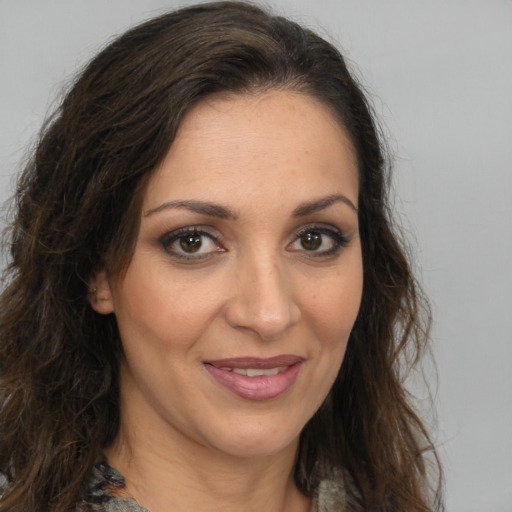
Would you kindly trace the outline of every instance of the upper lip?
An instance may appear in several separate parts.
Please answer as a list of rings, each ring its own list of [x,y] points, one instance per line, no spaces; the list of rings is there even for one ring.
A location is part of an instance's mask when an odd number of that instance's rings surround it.
[[[204,361],[205,364],[209,364],[218,368],[263,369],[269,369],[279,367],[291,366],[303,362],[304,358],[294,355],[284,354],[286,355],[279,355],[268,358],[248,357],[226,358],[227,359],[210,360]]]

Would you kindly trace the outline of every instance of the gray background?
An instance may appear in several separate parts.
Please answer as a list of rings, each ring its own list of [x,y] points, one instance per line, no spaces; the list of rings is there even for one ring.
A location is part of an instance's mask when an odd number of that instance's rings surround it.
[[[412,239],[416,265],[435,309],[434,350],[439,372],[438,384],[433,382],[439,417],[438,441],[446,472],[448,510],[455,512],[512,512],[512,325],[512,177],[512,0],[315,0],[274,0],[267,4],[327,35],[343,48],[362,76],[384,125],[395,156],[396,209]],[[86,60],[114,35],[138,21],[179,4],[171,0],[0,0],[0,200],[6,199],[12,191],[13,177],[45,116],[66,83]]]

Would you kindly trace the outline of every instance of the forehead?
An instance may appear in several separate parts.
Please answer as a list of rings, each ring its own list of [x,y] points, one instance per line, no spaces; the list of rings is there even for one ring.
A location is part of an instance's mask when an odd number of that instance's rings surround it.
[[[190,110],[183,119],[175,139],[163,161],[150,179],[144,201],[144,207],[153,207],[156,202],[169,200],[168,195],[182,197],[193,193],[196,198],[212,200],[232,200],[239,195],[254,196],[260,193],[277,197],[281,194],[292,195],[294,191],[310,190],[319,195],[331,193],[334,186],[352,194],[351,198],[356,204],[358,184],[357,166],[354,148],[345,130],[324,104],[307,94],[280,90],[272,90],[263,93],[214,96],[203,101]]]

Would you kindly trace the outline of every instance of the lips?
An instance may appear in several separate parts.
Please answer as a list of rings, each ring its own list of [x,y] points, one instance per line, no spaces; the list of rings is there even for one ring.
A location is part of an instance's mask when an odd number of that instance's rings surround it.
[[[239,397],[250,400],[268,400],[276,397],[286,392],[294,383],[302,366],[303,358],[293,355],[281,355],[265,359],[249,357],[204,361],[204,367],[218,383]]]

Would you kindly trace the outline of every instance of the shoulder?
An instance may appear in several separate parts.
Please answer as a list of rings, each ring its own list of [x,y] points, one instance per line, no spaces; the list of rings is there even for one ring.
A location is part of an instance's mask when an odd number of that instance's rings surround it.
[[[312,512],[363,512],[363,507],[359,492],[349,472],[343,469],[333,469],[326,473],[319,483],[314,493],[313,497]]]
[[[116,470],[103,461],[96,465],[93,469],[90,476],[86,494],[78,512],[150,512],[145,508],[141,507],[134,499],[128,498],[121,498],[112,496],[111,491],[124,486],[124,477]]]
[[[0,500],[3,495],[5,489],[6,489],[8,482],[8,481],[4,474],[0,472]]]
[[[94,467],[89,478],[86,494],[83,500],[77,507],[77,512],[150,512],[144,508],[139,506],[135,500],[127,498],[117,498],[110,495],[108,488],[122,487],[124,484],[124,479],[118,472],[105,463],[100,463]],[[4,474],[0,472],[0,501],[4,492],[8,485],[8,481]]]

